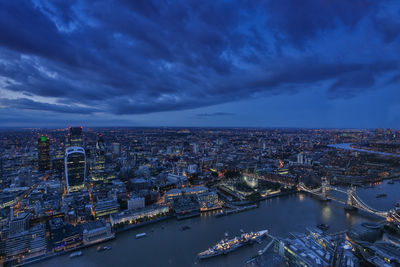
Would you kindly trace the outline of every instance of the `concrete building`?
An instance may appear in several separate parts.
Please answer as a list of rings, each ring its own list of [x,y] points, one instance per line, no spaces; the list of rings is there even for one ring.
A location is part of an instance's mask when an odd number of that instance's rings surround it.
[[[135,196],[131,196],[131,197],[128,201],[128,210],[133,210],[140,209],[145,207],[145,198],[136,196],[134,195]]]
[[[34,226],[29,229],[14,234],[10,234],[7,239],[6,244],[5,252],[7,258],[11,258],[20,255],[24,254],[35,255],[40,255],[46,253],[46,233],[44,224],[39,224]]]
[[[167,178],[166,177],[167,182],[172,184],[183,185],[188,183],[187,177],[184,176],[171,173],[168,173]]]
[[[61,251],[72,248],[76,247],[82,244],[82,237],[78,227],[71,224],[65,222],[60,218],[56,218],[49,221],[49,230],[50,234],[49,241],[51,249],[55,251]]]
[[[182,196],[183,195],[197,195],[202,194],[208,192],[208,190],[207,188],[202,186],[197,186],[199,187],[194,187],[178,189],[172,189],[165,193],[165,197],[164,195],[165,201],[167,203],[172,203],[175,198],[178,198]]]
[[[155,206],[147,208],[141,210],[133,211],[127,211],[120,213],[111,215],[110,218],[111,225],[114,226],[120,224],[131,224],[138,223],[143,220],[149,220],[162,216],[166,216],[169,212],[169,207],[167,206]]]
[[[82,225],[83,232],[82,233],[82,240],[84,245],[94,244],[95,243],[105,241],[111,239],[115,237],[115,235],[111,230],[111,226],[108,222],[107,224],[103,219],[99,220],[88,222]]]
[[[93,209],[94,213],[94,215],[97,219],[98,218],[110,215],[111,214],[118,213],[120,207],[118,203],[115,199],[110,200],[106,199],[108,200],[103,200],[96,202]]]
[[[24,231],[28,229],[29,227],[29,221],[31,217],[31,215],[30,213],[22,212],[24,213],[19,213],[17,217],[14,217],[13,214],[13,210],[11,207],[10,212],[9,232],[10,235],[13,235]]]

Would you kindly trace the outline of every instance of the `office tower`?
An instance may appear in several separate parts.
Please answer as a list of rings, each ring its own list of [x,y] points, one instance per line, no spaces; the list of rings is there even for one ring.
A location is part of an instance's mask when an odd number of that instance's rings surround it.
[[[65,156],[65,173],[67,188],[68,193],[79,191],[81,191],[84,187],[85,182],[86,178],[86,157],[85,150],[81,147],[70,147],[66,149]]]
[[[69,127],[69,132],[68,139],[70,148],[71,147],[84,147],[84,143],[83,132],[82,134],[83,127],[81,126],[79,127]]]
[[[31,217],[30,213],[21,213],[16,217],[13,216],[13,211],[11,208],[10,212],[9,231],[8,237],[6,241],[5,248],[5,253],[6,257],[11,257],[23,254],[38,255],[44,254],[46,251],[46,232],[44,224],[38,224],[30,228],[29,227],[29,222]]]
[[[114,156],[115,158],[115,156],[119,156],[120,154],[120,143],[118,143],[114,142],[113,144],[112,142],[112,152]]]
[[[301,151],[299,154],[298,152],[297,159],[297,163],[299,164],[303,164],[304,162],[304,155]]]
[[[95,159],[95,163],[92,174],[92,179],[95,181],[104,180],[105,176],[105,171],[104,173],[105,165],[105,147],[103,138],[101,134],[100,134],[96,143]]]
[[[198,152],[198,148],[197,143],[192,143],[192,148],[194,149],[192,149],[194,154],[197,154]]]
[[[44,171],[50,170],[50,149],[49,138],[46,136],[40,136],[38,139],[38,167],[39,171],[43,172]]]

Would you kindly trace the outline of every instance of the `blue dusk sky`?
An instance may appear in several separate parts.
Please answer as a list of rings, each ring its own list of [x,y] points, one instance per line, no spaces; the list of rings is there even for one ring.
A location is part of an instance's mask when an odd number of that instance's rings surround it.
[[[368,128],[383,127],[400,128],[400,0],[274,0],[260,1],[120,0],[113,1],[101,0],[41,0],[29,1],[0,0],[0,127],[65,127],[69,125],[100,126],[206,126]]]

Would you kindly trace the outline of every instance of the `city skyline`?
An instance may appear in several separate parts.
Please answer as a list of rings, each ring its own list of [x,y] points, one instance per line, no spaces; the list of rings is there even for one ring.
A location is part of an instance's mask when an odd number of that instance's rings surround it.
[[[93,4],[87,1],[62,1],[55,3],[44,1],[1,1],[0,6],[0,121],[2,127],[65,127],[69,125],[102,126],[116,126],[235,127],[354,128],[400,128],[399,80],[400,38],[400,4],[396,1],[307,1],[301,4],[295,1],[250,3],[245,1],[231,1],[198,4],[189,2],[121,1],[114,2],[100,1]]]
[[[260,0],[189,1],[185,0],[0,0],[0,266],[199,266],[262,267],[269,266],[400,267],[400,0]]]
[[[368,262],[372,266],[397,266],[400,258],[400,202],[398,198],[400,174],[400,131],[391,129],[349,130],[250,128],[183,128],[159,127],[145,128],[129,127],[95,128],[74,126],[46,130],[37,128],[0,131],[1,144],[0,149],[0,264],[6,266],[71,266],[113,266],[137,266],[264,266],[272,261],[279,266],[365,266]]]

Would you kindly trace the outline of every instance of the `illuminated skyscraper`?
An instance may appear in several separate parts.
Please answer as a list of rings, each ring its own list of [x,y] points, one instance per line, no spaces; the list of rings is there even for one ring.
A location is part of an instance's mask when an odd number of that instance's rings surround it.
[[[68,139],[70,148],[71,147],[84,147],[84,143],[83,132],[82,134],[83,127],[81,126],[79,127],[69,127],[69,132]]]
[[[105,176],[104,167],[105,169],[105,147],[103,138],[101,134],[99,134],[98,139],[96,144],[95,159],[95,163],[92,174],[92,179],[95,181],[104,180]]]
[[[38,167],[39,171],[45,171],[50,170],[50,149],[49,138],[46,136],[40,136],[38,139]]]
[[[65,156],[65,173],[67,188],[68,193],[72,192],[81,191],[84,187],[85,182],[86,178],[86,159],[85,150],[81,147],[70,147],[66,149]]]

